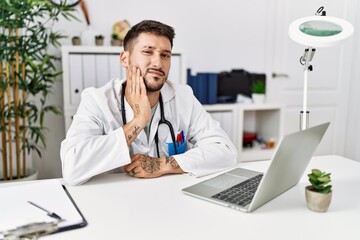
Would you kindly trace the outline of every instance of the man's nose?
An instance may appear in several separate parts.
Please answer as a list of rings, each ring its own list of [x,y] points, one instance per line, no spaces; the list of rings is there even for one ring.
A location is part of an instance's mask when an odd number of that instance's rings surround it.
[[[162,59],[160,55],[161,54],[154,54],[152,58],[152,66],[158,68],[162,68]]]

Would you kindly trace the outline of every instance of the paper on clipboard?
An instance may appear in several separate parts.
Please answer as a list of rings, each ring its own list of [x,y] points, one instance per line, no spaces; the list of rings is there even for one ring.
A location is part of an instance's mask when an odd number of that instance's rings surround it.
[[[66,189],[62,185],[59,180],[53,179],[55,180],[42,180],[34,182],[24,182],[23,184],[19,185],[0,186],[0,232],[35,222],[53,222],[56,220],[50,217],[42,210],[28,203],[30,201],[35,203],[42,207],[59,215],[64,220],[58,223],[58,231],[62,231],[86,226],[87,223]]]

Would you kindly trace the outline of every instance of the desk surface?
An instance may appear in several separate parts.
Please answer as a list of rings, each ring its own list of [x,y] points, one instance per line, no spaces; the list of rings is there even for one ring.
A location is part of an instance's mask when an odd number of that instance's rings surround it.
[[[252,213],[244,213],[182,194],[181,189],[203,180],[209,177],[197,178],[186,175],[171,175],[153,179],[136,179],[123,174],[109,174],[96,177],[82,186],[68,187],[69,191],[87,220],[89,225],[84,228],[56,234],[42,238],[47,240],[64,239],[206,239],[227,239],[231,237],[238,239],[317,239],[360,239],[360,186],[360,163],[338,156],[322,156],[313,158],[306,173],[313,168],[319,168],[324,171],[332,173],[333,197],[328,213],[316,213],[309,210],[306,205],[304,189],[307,184],[307,178],[305,173],[299,184],[289,190]],[[270,161],[261,162],[239,163],[240,167],[261,171],[266,171]]]

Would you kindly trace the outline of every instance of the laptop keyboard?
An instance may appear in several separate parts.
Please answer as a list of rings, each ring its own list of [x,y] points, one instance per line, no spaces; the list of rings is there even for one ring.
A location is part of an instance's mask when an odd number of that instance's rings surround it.
[[[259,174],[236,185],[223,191],[212,196],[212,198],[215,198],[224,201],[242,206],[245,206],[249,204],[252,200],[260,182],[262,178],[263,174]]]

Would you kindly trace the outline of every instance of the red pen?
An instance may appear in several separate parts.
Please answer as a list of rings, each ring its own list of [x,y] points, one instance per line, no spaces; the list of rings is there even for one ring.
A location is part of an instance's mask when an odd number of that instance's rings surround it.
[[[177,135],[176,141],[179,146],[181,142],[181,136],[182,135],[178,134]]]

